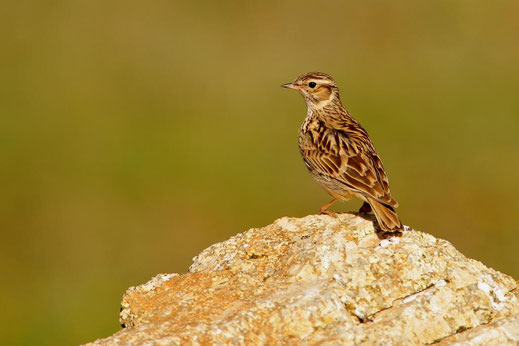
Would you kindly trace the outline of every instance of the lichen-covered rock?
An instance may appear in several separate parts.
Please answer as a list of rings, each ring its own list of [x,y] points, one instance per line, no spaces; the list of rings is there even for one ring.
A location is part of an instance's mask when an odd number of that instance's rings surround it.
[[[149,342],[165,344],[316,344],[427,344],[432,343],[515,344],[519,342],[519,295],[516,282],[510,277],[462,255],[448,242],[418,231],[406,231],[399,237],[382,239],[374,232],[372,221],[350,214],[340,214],[336,218],[328,216],[309,216],[302,218],[283,218],[266,227],[249,230],[208,248],[196,257],[187,274],[160,274],[146,284],[128,289],[122,301],[121,323],[125,328],[108,338],[97,340],[94,344],[139,344]]]

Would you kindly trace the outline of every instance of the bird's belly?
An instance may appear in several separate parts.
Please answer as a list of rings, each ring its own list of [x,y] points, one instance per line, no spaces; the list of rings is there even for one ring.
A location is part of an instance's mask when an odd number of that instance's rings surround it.
[[[311,172],[313,179],[324,189],[331,195],[335,198],[342,200],[349,200],[355,197],[358,197],[357,194],[349,189],[346,189],[340,186],[336,183],[318,174]]]

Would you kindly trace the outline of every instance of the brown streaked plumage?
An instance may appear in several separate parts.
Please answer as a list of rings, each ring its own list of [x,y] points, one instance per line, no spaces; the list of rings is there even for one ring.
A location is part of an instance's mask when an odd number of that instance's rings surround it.
[[[344,107],[339,96],[339,92],[334,80],[329,75],[319,72],[312,72],[299,77],[293,82],[282,86],[299,91],[304,98],[307,106],[307,114],[299,133],[299,148],[305,163],[312,176],[334,199],[322,207],[320,213],[332,214],[326,209],[338,200],[346,200],[356,197],[362,199],[364,203],[359,212],[366,212],[373,211],[382,230],[392,232],[403,230],[403,226],[394,210],[399,205],[391,195],[388,182],[388,178],[381,161],[367,133],[362,127],[349,113]]]

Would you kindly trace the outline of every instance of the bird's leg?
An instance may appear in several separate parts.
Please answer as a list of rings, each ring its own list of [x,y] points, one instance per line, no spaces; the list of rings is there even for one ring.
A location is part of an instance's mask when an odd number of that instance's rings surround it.
[[[359,208],[359,213],[361,214],[368,213],[372,211],[372,209],[369,203],[365,201],[364,202],[360,209]]]
[[[329,202],[323,205],[320,209],[319,215],[320,214],[325,214],[331,216],[336,216],[338,215],[334,212],[328,211],[327,209],[338,200],[337,199],[336,197]]]

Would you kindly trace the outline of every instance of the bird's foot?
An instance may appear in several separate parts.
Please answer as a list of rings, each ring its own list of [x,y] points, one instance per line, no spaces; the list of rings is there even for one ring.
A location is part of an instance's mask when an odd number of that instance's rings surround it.
[[[337,217],[337,213],[327,210],[329,207],[337,201],[337,198],[332,199],[332,200],[321,207],[319,213],[321,215],[328,215],[333,217]]]
[[[338,215],[337,213],[332,211],[326,210],[321,209],[319,212],[320,215],[327,215],[333,217],[337,217]]]

